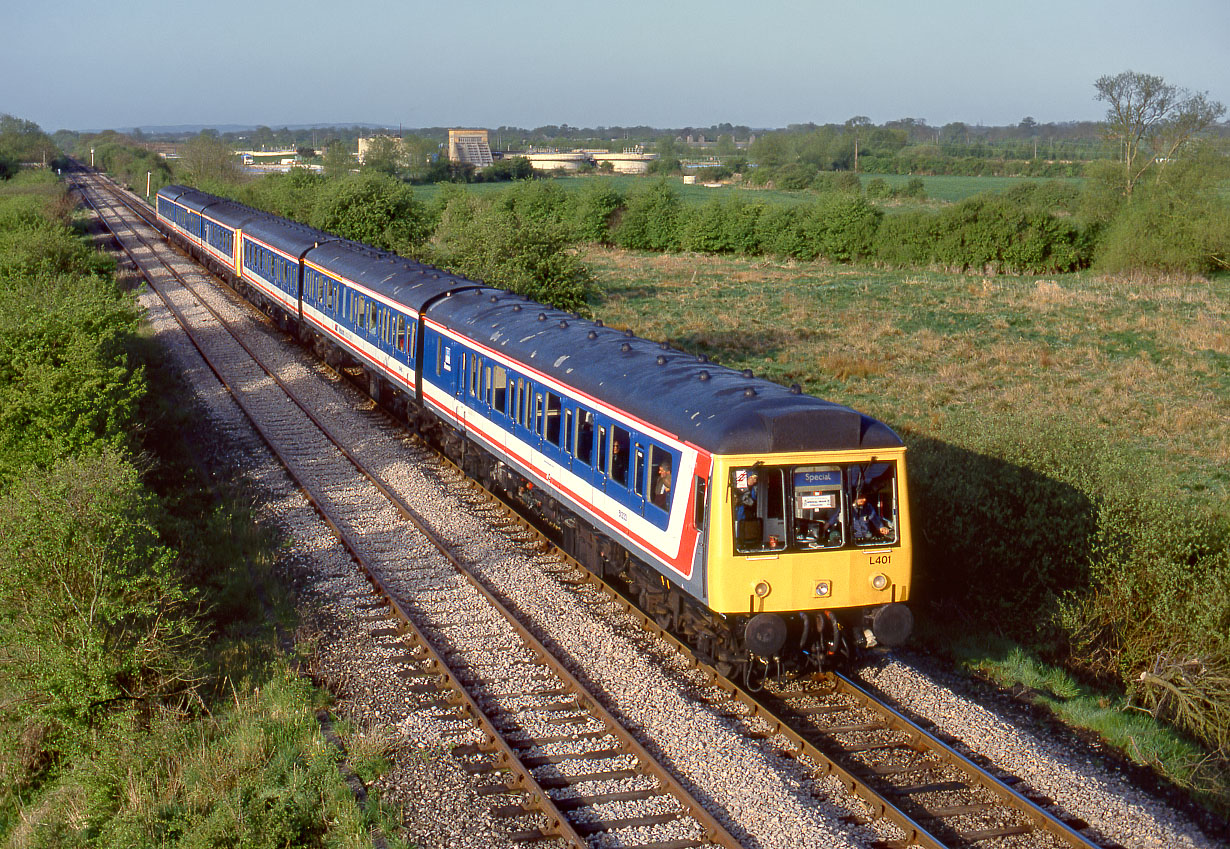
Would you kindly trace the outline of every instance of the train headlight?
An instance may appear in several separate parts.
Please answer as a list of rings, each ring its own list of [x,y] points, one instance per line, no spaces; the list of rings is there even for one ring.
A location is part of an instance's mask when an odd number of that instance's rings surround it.
[[[874,589],[880,591],[886,589],[889,585],[889,580],[888,576],[882,573],[877,573],[871,577],[870,582]]]
[[[753,591],[758,598],[765,598],[771,591],[771,585],[766,581],[760,581],[755,584]]]
[[[815,597],[826,598],[831,595],[831,582],[827,580],[822,580],[815,583]]]

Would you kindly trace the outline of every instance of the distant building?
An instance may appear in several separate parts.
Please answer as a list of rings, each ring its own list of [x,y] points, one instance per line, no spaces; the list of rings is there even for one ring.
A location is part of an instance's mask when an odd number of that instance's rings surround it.
[[[450,161],[471,164],[477,167],[486,167],[493,164],[493,158],[489,143],[488,130],[466,129],[450,129],[448,141],[448,157]]]
[[[358,160],[361,164],[365,162],[366,153],[376,139],[393,139],[403,157],[405,154],[404,141],[399,137],[392,136],[387,134],[378,134],[367,138],[361,137],[358,140]]]

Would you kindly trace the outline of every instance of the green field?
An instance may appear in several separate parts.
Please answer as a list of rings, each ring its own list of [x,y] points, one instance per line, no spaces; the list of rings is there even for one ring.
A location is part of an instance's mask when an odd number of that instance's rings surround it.
[[[726,199],[735,198],[773,203],[807,203],[818,196],[813,191],[788,191],[724,186],[717,188],[708,188],[702,185],[685,185],[679,176],[668,177],[673,188],[685,203],[698,205],[714,198]],[[1041,178],[1021,177],[989,177],[921,176],[929,199],[946,202],[954,202],[979,193],[1005,191],[1020,183],[1049,181]],[[553,178],[556,185],[568,192],[577,192],[590,180],[605,180],[625,195],[659,178],[648,176],[581,176]],[[860,175],[864,188],[871,179],[881,178],[892,187],[903,186],[913,177],[899,175],[865,175]],[[466,190],[481,195],[501,192],[509,183],[475,183],[466,185]],[[419,200],[430,203],[440,191],[440,184],[414,185],[413,190]],[[1062,181],[1080,185],[1083,181],[1079,179],[1066,179]]]

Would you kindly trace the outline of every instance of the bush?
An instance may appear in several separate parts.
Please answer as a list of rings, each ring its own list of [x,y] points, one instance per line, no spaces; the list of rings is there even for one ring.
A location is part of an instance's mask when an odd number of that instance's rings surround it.
[[[503,203],[485,203],[467,194],[452,198],[443,212],[431,248],[436,263],[493,286],[507,288],[532,299],[568,311],[582,312],[587,310],[587,300],[592,283],[592,275],[571,250],[571,234],[564,225],[519,216],[517,210]]]
[[[572,228],[575,237],[581,241],[603,244],[609,244],[611,240],[611,226],[617,212],[623,205],[623,197],[608,180],[587,180],[581,190],[574,205]]]
[[[935,234],[934,229],[938,219],[936,214],[919,210],[911,210],[883,217],[877,232],[872,252],[876,259],[894,266],[924,266],[934,261]]]
[[[804,220],[805,211],[801,206],[769,205],[759,217],[757,224],[757,241],[764,253],[784,257],[806,259],[814,258],[815,255]]]
[[[1108,222],[1098,250],[1097,267],[1106,271],[1156,270],[1195,274],[1207,274],[1230,267],[1230,203],[1222,193],[1223,182],[1230,168],[1218,156],[1202,156],[1186,162],[1173,163],[1154,179],[1139,183],[1130,198],[1121,202]]]
[[[1072,219],[1058,218],[1044,211],[1032,210],[997,195],[983,194],[967,199],[939,213],[932,226],[935,237],[933,260],[941,265],[951,268],[1041,274],[1074,270],[1088,264],[1088,247],[1081,231]]]
[[[817,203],[805,209],[803,223],[811,248],[811,255],[844,262],[855,261],[871,255],[876,233],[883,213],[857,194],[838,193],[823,196]]]
[[[154,525],[155,502],[144,491],[135,470],[112,450],[85,459],[64,459],[46,472],[28,472],[0,502],[0,646],[5,679],[20,692],[20,711],[28,720],[81,728],[117,701],[141,701],[165,696],[182,688],[183,655],[193,632],[184,613],[190,597],[171,571],[175,554],[161,545]]]
[[[427,216],[421,205],[415,201],[411,189],[394,178],[379,173],[366,173],[328,181],[319,193],[308,224],[319,229],[373,246],[413,257],[416,248],[427,236]]]
[[[305,168],[294,168],[285,174],[268,174],[260,179],[245,183],[230,192],[242,202],[270,213],[305,223],[311,220],[314,210],[328,183],[328,178]]]
[[[665,251],[679,250],[681,246],[681,228],[683,209],[681,200],[665,179],[659,179],[629,197],[621,220],[614,234],[615,243],[624,248],[644,250]]]

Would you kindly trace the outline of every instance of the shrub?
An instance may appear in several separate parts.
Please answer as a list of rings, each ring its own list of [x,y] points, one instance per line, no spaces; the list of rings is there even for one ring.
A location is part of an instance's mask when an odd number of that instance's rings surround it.
[[[843,193],[825,195],[815,204],[805,208],[802,220],[811,248],[809,252],[813,255],[844,262],[860,259],[871,255],[876,233],[883,213],[860,196]]]
[[[432,251],[437,263],[493,286],[507,288],[543,303],[568,311],[585,311],[593,276],[571,250],[570,234],[565,226],[531,219],[523,219],[505,205],[485,203],[468,194],[452,198],[443,213],[432,244]]]
[[[923,266],[933,261],[935,235],[933,231],[938,217],[933,213],[916,210],[885,216],[882,220],[876,234],[873,252],[876,259],[897,266]]]
[[[324,231],[408,256],[414,255],[415,247],[425,240],[427,216],[408,186],[385,174],[365,173],[329,181],[319,194],[308,223]]]
[[[665,179],[659,179],[629,197],[623,216],[614,235],[614,242],[624,248],[644,250],[666,251],[679,250],[681,245],[681,222],[683,206],[681,200]]]
[[[1201,157],[1189,162],[1174,163],[1156,179],[1139,183],[1131,197],[1120,205],[1108,223],[1098,251],[1097,266],[1104,271],[1131,271],[1147,269],[1197,274],[1205,274],[1230,267],[1230,204],[1221,192],[1222,181],[1229,168],[1219,159]]]
[[[587,180],[578,196],[573,209],[573,219],[572,226],[575,237],[581,241],[609,244],[611,240],[611,226],[616,213],[623,205],[623,197],[607,179],[598,180]]]
[[[5,678],[21,692],[20,712],[36,721],[81,727],[117,701],[145,700],[170,694],[182,687],[183,653],[193,633],[184,612],[190,597],[171,572],[175,554],[160,544],[154,525],[155,502],[144,492],[135,470],[115,452],[105,451],[84,459],[66,458],[46,472],[28,472],[0,502],[0,641]]]
[[[805,259],[814,258],[815,254],[804,220],[805,211],[801,207],[778,204],[768,206],[759,217],[757,224],[757,241],[764,253],[785,257]]]
[[[946,267],[962,269],[986,269],[999,272],[1044,273],[1073,270],[1087,263],[1088,258],[1081,232],[1072,220],[1057,218],[1044,211],[1032,211],[999,196],[983,194],[965,200],[941,212],[934,226],[936,237],[934,259]]]
[[[559,185],[557,181],[543,180],[545,181],[521,181],[497,195],[496,204],[510,213],[518,220],[527,223],[555,228],[563,228],[572,217],[572,203],[570,197]]]
[[[41,277],[34,281],[0,280],[0,490],[29,466],[49,467],[62,457],[103,444],[115,448],[130,447],[135,437],[136,408],[145,390],[144,372],[130,361],[129,345],[138,325],[138,314],[133,304],[117,295],[111,285],[96,277]]]

